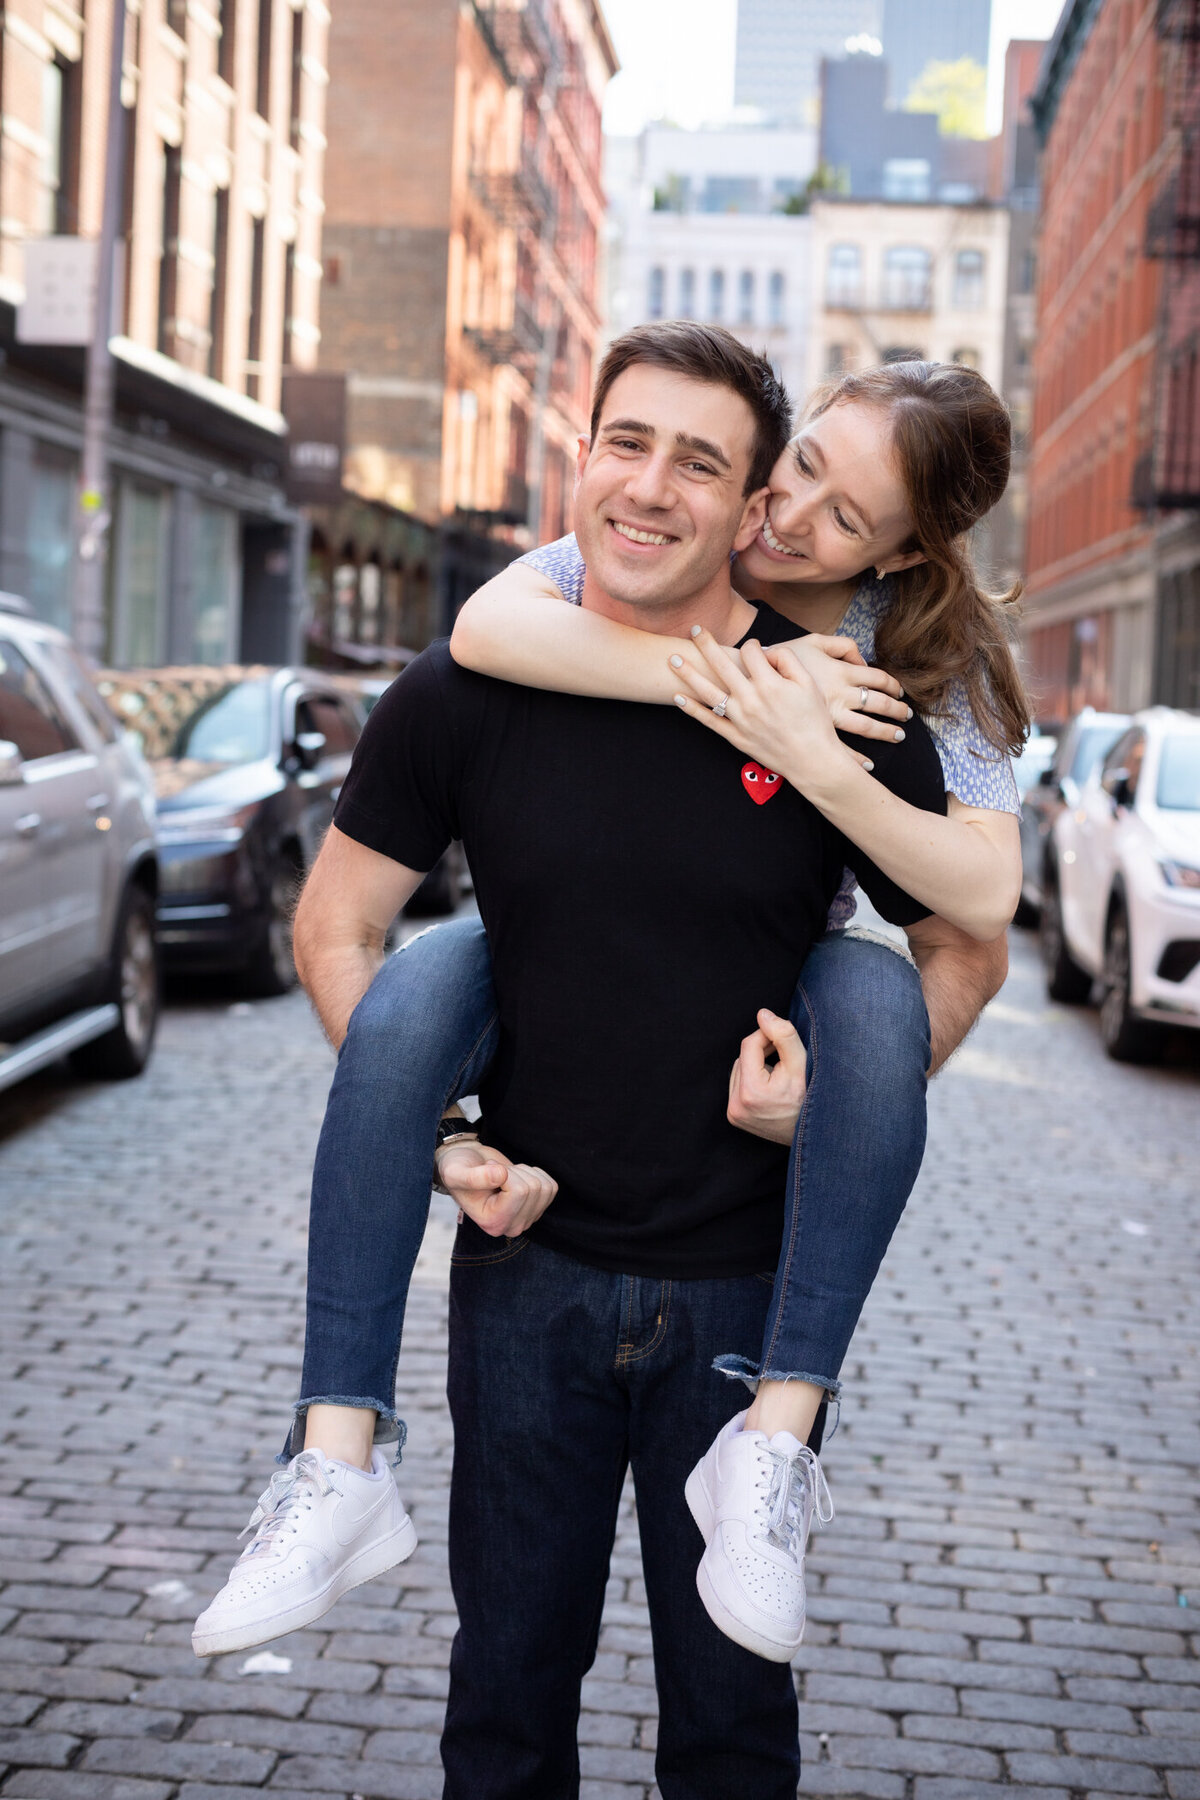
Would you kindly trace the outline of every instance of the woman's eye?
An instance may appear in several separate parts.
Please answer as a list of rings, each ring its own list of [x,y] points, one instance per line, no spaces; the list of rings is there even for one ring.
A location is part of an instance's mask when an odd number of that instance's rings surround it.
[[[839,527],[849,535],[857,537],[859,534],[849,521],[835,507],[834,512],[834,518]]]
[[[801,451],[797,450],[795,454],[795,458],[796,464],[801,473],[807,476],[811,476],[813,472],[811,466]]]

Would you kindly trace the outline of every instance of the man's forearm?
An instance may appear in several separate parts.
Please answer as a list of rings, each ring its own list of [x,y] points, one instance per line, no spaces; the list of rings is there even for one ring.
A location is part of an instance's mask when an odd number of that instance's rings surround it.
[[[338,946],[326,949],[311,948],[299,968],[300,978],[334,1049],[340,1048],[347,1031],[351,1015],[370,985],[383,961],[382,947],[362,946]]]
[[[1007,941],[1003,937],[990,944],[973,943],[968,947],[947,945],[916,953],[929,1016],[931,1044],[930,1074],[935,1074],[969,1034],[984,1007],[1001,988],[1007,971]]]

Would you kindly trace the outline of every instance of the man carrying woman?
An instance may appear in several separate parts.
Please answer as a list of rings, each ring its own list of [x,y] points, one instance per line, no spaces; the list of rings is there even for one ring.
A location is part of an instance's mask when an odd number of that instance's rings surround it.
[[[766,483],[784,454],[788,405],[768,368],[720,330],[676,323],[643,328],[612,345],[599,377],[590,443],[581,446],[576,527],[586,569],[579,609],[545,602],[589,636],[582,681],[504,668],[472,675],[436,646],[408,670],[374,713],[296,921],[299,966],[332,1041],[343,1046],[314,1181],[307,1356],[290,1463],[260,1502],[258,1537],[196,1629],[200,1654],[250,1644],[320,1616],[339,1593],[411,1551],[413,1537],[372,1439],[398,1435],[392,1398],[402,1307],[424,1212],[410,1197],[447,1101],[480,1088],[483,1143],[444,1141],[437,1172],[464,1209],[452,1282],[450,1396],[456,1431],[450,1555],[459,1616],[444,1751],[449,1796],[565,1795],[575,1791],[578,1686],[594,1653],[617,1502],[627,1462],[635,1473],[662,1714],[657,1778],[664,1797],[794,1794],[798,1763],[789,1656],[803,1624],[803,1554],[811,1517],[825,1502],[816,1419],[921,1159],[926,1068],[951,1049],[998,978],[996,953],[970,947],[999,934],[1011,908],[1007,842],[969,793],[947,819],[942,759],[896,687],[829,637],[786,651],[796,626],[730,585],[730,553],[808,560],[817,588],[837,571],[826,528],[898,573],[919,567],[961,534],[922,530],[901,424],[877,396],[859,405],[858,434],[818,433],[803,452],[822,501],[792,548],[766,513]],[[490,948],[440,930],[378,970],[385,927],[452,834],[466,841]],[[959,596],[940,610],[950,670],[983,715],[994,703],[994,761],[1013,734],[1014,694]],[[915,972],[888,947],[822,937],[847,864],[925,964],[930,1020]],[[759,1386],[750,1418],[729,1420],[713,1361]],[[398,1096],[397,1032],[417,1042],[416,1081]],[[947,688],[900,658],[912,697],[945,700]],[[845,745],[832,721],[864,727],[868,707],[890,719]],[[780,1255],[786,1156],[804,1097]],[[596,688],[595,645],[619,665],[613,686]],[[688,1506],[706,1541],[698,1593]],[[385,1159],[354,1160],[384,1120]],[[852,1002],[827,1032],[833,989]],[[887,1047],[885,1080],[872,1068],[872,1045]],[[945,569],[928,605],[945,602]]]

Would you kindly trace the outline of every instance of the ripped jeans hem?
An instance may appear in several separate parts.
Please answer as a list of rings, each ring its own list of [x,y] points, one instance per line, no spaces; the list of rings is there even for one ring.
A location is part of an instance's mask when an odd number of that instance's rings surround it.
[[[713,1369],[730,1379],[743,1381],[752,1394],[756,1392],[759,1381],[800,1381],[822,1388],[824,1401],[835,1406],[834,1432],[840,1419],[842,1384],[834,1379],[804,1371],[762,1370],[758,1364],[740,1355],[730,1354],[713,1359]]]
[[[309,1407],[315,1405],[329,1405],[375,1411],[376,1415],[373,1440],[376,1445],[395,1443],[396,1449],[393,1466],[399,1465],[407,1436],[407,1427],[394,1408],[370,1397],[335,1394],[319,1394],[301,1398],[294,1406],[292,1421],[283,1451],[274,1459],[278,1465],[284,1466],[303,1449],[303,1425]]]

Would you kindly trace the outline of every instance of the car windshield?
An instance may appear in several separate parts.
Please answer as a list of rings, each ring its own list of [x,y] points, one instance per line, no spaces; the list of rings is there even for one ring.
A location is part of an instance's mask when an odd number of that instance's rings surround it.
[[[1075,748],[1070,771],[1072,779],[1081,786],[1098,761],[1112,746],[1123,728],[1121,724],[1086,727],[1081,732]]]
[[[96,682],[109,705],[126,728],[135,734],[148,760],[174,759],[233,765],[249,763],[269,756],[271,745],[270,681],[264,677],[231,679],[228,670],[202,669],[184,672],[106,672]]]
[[[1168,736],[1164,741],[1159,771],[1156,800],[1159,807],[1167,810],[1200,811],[1200,734],[1184,733]]]

